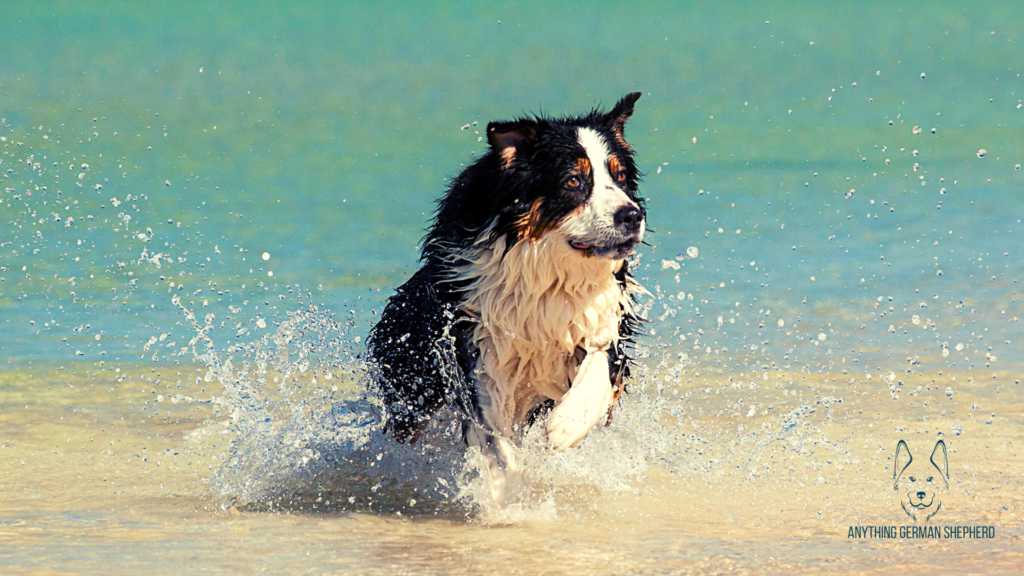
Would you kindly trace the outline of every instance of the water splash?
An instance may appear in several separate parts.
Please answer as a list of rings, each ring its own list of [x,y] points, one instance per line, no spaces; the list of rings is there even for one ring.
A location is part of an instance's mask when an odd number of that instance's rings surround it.
[[[314,306],[291,313],[271,332],[254,341],[220,348],[210,335],[216,325],[213,313],[200,319],[177,298],[175,303],[195,334],[188,346],[207,371],[203,380],[219,382],[223,389],[211,400],[224,422],[219,432],[229,437],[221,466],[206,480],[224,505],[331,512],[357,510],[401,514],[469,514],[488,522],[501,523],[551,519],[585,510],[594,493],[638,493],[652,468],[709,483],[741,473],[740,482],[768,473],[758,459],[767,447],[807,455],[826,439],[810,418],[841,400],[822,398],[758,420],[761,428],[725,422],[727,407],[716,413],[689,414],[691,406],[679,400],[677,388],[659,388],[657,382],[679,386],[681,371],[691,363],[680,360],[669,371],[639,365],[633,390],[615,410],[612,425],[596,428],[579,448],[558,452],[549,451],[542,426],[531,427],[519,439],[524,475],[523,491],[510,502],[498,507],[491,499],[481,456],[462,444],[458,415],[448,409],[438,413],[418,444],[399,444],[383,435],[384,412],[372,391],[359,337],[353,336],[351,323],[337,321],[330,312]],[[739,397],[744,388],[726,387]]]

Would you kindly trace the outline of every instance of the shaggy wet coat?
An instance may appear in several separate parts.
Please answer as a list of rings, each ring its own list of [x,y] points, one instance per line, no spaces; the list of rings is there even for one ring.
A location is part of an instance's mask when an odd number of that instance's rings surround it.
[[[642,289],[630,277],[627,260],[643,237],[646,212],[637,188],[641,178],[623,130],[640,93],[624,97],[608,114],[596,110],[581,117],[558,118],[534,117],[488,124],[489,151],[455,178],[439,205],[423,245],[421,269],[392,296],[367,340],[376,384],[387,411],[386,429],[398,439],[415,441],[435,412],[445,406],[456,405],[464,416],[467,443],[492,450],[500,468],[512,466],[508,439],[548,409],[548,434],[555,448],[576,445],[598,420],[610,415],[610,407],[622,391],[630,360],[627,352],[640,321],[633,310],[633,296]]]

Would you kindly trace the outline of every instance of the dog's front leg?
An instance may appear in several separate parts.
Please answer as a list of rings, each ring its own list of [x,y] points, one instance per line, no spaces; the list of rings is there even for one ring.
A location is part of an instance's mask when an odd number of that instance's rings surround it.
[[[609,358],[606,350],[590,352],[583,360],[569,390],[551,412],[547,421],[547,434],[550,445],[556,450],[575,447],[608,411],[613,399],[613,393],[609,375]]]
[[[485,460],[485,472],[490,483],[491,494],[496,504],[503,506],[520,490],[522,482],[522,474],[516,449],[508,437],[510,426],[507,391],[485,373],[477,372],[476,401],[477,418],[466,419],[463,423],[463,435],[467,446],[479,449]]]
[[[497,505],[504,506],[518,491],[522,482],[522,475],[515,449],[509,440],[497,434],[488,431],[471,420],[466,420],[463,424],[463,432],[465,441],[468,446],[479,449],[485,460],[486,472],[490,485],[492,498]]]

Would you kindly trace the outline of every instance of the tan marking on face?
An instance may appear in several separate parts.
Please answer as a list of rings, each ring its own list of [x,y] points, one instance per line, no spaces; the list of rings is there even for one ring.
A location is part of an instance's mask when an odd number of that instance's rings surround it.
[[[533,203],[527,213],[520,217],[515,226],[519,229],[518,239],[529,238],[532,242],[538,240],[547,231],[554,226],[542,224],[541,217],[543,203],[543,199],[537,199]]]
[[[616,156],[611,156],[609,160],[609,164],[610,172],[613,178],[613,180],[620,170],[622,170],[622,166],[619,160]]]
[[[589,177],[592,169],[590,159],[585,157],[577,159],[576,167],[579,173],[585,178]]]

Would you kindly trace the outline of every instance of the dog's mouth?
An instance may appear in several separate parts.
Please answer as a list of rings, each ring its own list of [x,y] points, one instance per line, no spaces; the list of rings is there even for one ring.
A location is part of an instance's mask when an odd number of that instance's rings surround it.
[[[573,240],[569,242],[570,246],[577,251],[590,255],[606,258],[622,258],[630,256],[633,252],[638,242],[634,239],[620,243],[604,246]]]

